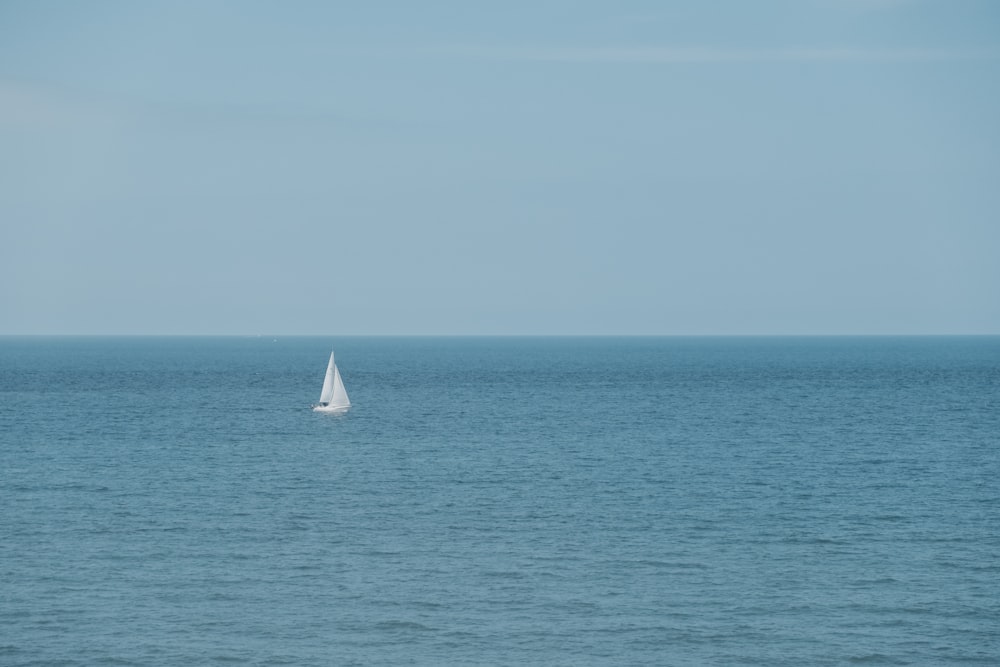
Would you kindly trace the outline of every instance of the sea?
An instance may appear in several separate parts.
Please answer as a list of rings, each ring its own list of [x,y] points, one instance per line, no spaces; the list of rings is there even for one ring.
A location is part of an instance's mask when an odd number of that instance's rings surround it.
[[[253,337],[0,337],[0,665],[768,665],[999,665],[1000,661],[1000,337]],[[354,407],[343,416],[313,412],[332,348]]]

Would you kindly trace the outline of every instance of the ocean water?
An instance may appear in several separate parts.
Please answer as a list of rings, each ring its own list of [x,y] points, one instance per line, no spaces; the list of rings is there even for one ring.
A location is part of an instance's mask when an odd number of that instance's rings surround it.
[[[0,665],[1000,665],[1000,338],[233,338],[0,338]],[[331,346],[355,407],[343,416],[313,413]]]

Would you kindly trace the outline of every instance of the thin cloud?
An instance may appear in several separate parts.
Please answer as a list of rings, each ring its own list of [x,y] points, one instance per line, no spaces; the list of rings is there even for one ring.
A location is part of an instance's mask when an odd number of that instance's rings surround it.
[[[546,47],[502,48],[457,47],[450,49],[433,50],[440,55],[452,55],[495,60],[564,63],[681,64],[813,62],[937,62],[997,59],[997,52],[930,49],[806,48],[802,49],[732,49],[704,47],[690,48],[658,47],[624,48],[560,48]]]
[[[0,80],[0,126],[28,127],[26,126],[43,127],[64,120],[67,115],[43,95],[33,88],[15,83]]]
[[[36,83],[0,79],[0,128],[14,128],[39,131],[86,127],[113,127],[121,122],[123,115],[117,106],[106,102],[98,95],[76,89]]]
[[[856,13],[868,13],[892,11],[916,4],[913,0],[813,0],[812,4],[817,7],[828,10],[839,11],[844,11]]]

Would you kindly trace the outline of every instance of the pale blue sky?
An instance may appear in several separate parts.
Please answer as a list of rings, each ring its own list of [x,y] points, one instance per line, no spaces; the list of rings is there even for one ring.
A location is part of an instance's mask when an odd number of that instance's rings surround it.
[[[576,0],[515,2],[69,2],[0,0],[0,334],[152,333],[163,334],[792,334],[1000,333],[1000,4],[992,0],[816,0],[700,2],[592,2]]]

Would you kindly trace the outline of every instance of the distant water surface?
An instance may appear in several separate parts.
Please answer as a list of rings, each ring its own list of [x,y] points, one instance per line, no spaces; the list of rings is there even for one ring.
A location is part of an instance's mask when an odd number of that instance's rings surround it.
[[[0,338],[0,664],[5,665],[851,665],[1000,665],[1000,337],[869,338],[233,338]],[[344,416],[312,413],[332,346],[354,407]]]

